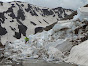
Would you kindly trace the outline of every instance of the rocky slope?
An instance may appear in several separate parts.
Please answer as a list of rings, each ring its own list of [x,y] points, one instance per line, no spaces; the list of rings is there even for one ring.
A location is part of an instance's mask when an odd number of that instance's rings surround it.
[[[34,5],[18,1],[13,1],[15,2],[10,2],[6,3],[0,2],[0,31],[1,41],[4,45],[6,41],[14,41],[15,39],[19,39],[30,34],[32,34],[38,31],[44,27],[56,22],[61,19],[66,17],[71,14],[72,14],[73,10],[61,8],[61,7],[56,8],[52,9],[40,7],[38,7]],[[37,31],[36,29],[37,27]]]

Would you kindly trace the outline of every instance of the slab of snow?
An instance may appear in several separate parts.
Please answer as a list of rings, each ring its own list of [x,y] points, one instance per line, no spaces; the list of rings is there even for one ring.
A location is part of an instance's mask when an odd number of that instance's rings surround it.
[[[85,41],[77,46],[73,47],[68,58],[67,62],[75,63],[76,64],[88,66],[88,40],[86,41]]]
[[[79,8],[80,10],[80,12],[84,13],[88,13],[88,7],[83,7]],[[88,15],[88,14],[84,14],[87,15]]]
[[[77,10],[78,13],[75,17],[74,15],[74,20],[80,19],[82,21],[84,19],[88,20],[88,7],[82,7]]]
[[[71,22],[68,22],[64,23],[60,23],[56,24],[53,28],[54,31],[58,31],[65,28],[68,29],[70,29],[72,27],[72,23]],[[64,20],[64,22],[65,22],[65,21]]]

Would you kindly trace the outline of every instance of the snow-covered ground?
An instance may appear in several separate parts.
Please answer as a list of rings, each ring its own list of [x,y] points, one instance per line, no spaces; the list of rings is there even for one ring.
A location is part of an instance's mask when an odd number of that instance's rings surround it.
[[[85,37],[87,33],[85,31],[87,31],[87,29],[88,25],[85,29],[84,31],[83,29],[82,27],[86,25],[86,21],[83,22],[85,23],[78,21],[70,20],[66,20],[64,21],[59,21],[51,30],[47,31],[43,31],[42,33],[38,33],[34,35],[29,35],[29,41],[26,45],[24,40],[17,40],[11,43],[7,44],[6,45],[5,49],[4,54],[5,57],[12,58],[14,60],[20,59],[31,58],[42,59],[48,61],[65,61],[67,57],[68,57],[70,52],[69,52],[73,46],[74,46],[82,42],[83,40],[81,39]],[[79,27],[79,30],[77,34],[76,31],[78,29]]]
[[[68,38],[67,36],[69,35],[67,35],[70,31],[64,31],[70,29],[71,29],[72,25],[72,23],[70,22],[67,23],[62,24],[64,23],[59,23],[54,26],[52,30],[51,28],[51,30],[47,32],[48,31],[43,31],[42,33],[38,33],[35,35],[30,35],[29,37],[29,41],[26,45],[24,41],[25,40],[17,40],[12,43],[6,44],[5,53],[3,54],[7,57],[14,58],[12,59],[17,59],[32,58],[38,58],[38,59],[40,58],[48,61],[48,60],[52,61],[53,60],[63,60],[64,54],[62,54],[70,50],[73,45],[72,46],[72,42],[70,42],[71,36],[70,34]],[[64,34],[67,32],[68,32],[66,35]],[[61,30],[64,29],[66,30]]]
[[[79,20],[75,19],[77,20],[72,19],[74,20],[70,20],[58,21],[58,22],[52,29],[48,31],[44,31],[40,33],[38,33],[34,35],[28,35],[29,39],[28,43],[25,44],[24,38],[23,40],[17,40],[11,43],[7,43],[5,47],[4,56],[9,58],[13,58],[11,59],[15,60],[29,58],[42,59],[48,61],[64,61],[77,64],[84,65],[88,65],[88,56],[87,58],[88,53],[87,50],[88,40],[86,39],[88,39],[87,35],[88,37],[88,21],[83,16],[82,21],[79,16],[78,18],[81,20]],[[80,15],[82,15],[79,12],[77,13]],[[80,44],[82,41],[83,43],[81,44]],[[87,40],[87,41],[86,41],[84,40]],[[84,41],[85,41],[84,43],[83,40]],[[71,49],[71,53],[70,51]],[[76,47],[73,47],[74,46]]]

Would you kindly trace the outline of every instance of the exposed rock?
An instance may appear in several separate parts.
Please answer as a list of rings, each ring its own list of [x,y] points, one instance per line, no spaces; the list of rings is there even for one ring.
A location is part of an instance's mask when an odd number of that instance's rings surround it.
[[[41,32],[45,29],[42,27],[36,27],[35,30],[35,34],[39,32]]]

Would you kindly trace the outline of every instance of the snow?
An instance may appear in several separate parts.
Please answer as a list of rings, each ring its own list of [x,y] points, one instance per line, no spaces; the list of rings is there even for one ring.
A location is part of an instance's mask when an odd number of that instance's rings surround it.
[[[58,21],[58,22],[52,29],[48,31],[44,31],[40,33],[38,33],[34,35],[29,35],[28,37],[29,39],[28,43],[25,44],[25,41],[21,39],[22,40],[17,40],[11,43],[7,43],[5,47],[4,56],[8,58],[12,58],[13,60],[24,59],[29,58],[38,59],[42,59],[48,61],[64,61],[77,64],[83,64],[88,65],[87,55],[88,55],[87,49],[88,49],[87,45],[88,41],[83,42],[85,43],[80,44],[82,38],[85,37],[86,40],[86,36],[88,32],[87,29],[88,31],[87,26],[84,31],[83,27],[87,24],[86,21],[82,22],[75,20],[77,21],[73,20],[64,20],[62,21]],[[79,30],[77,34],[75,33],[77,29],[78,30]],[[79,45],[74,47],[72,46],[76,45],[79,44]],[[69,56],[69,52],[71,50],[70,54]],[[70,42],[73,40],[74,42]],[[78,41],[80,42],[75,42],[77,41]]]
[[[61,59],[62,54],[63,56],[62,52],[57,49],[58,48],[52,47],[50,46],[49,48],[41,47],[43,45],[38,46],[40,45],[34,46],[32,46],[28,44],[26,44],[23,42],[19,40],[17,40],[11,44],[9,43],[10,44],[6,46],[4,56],[10,58],[12,58],[14,60],[20,59],[31,58],[38,58],[40,56],[43,58],[41,59],[46,59],[47,58],[46,54],[50,55],[48,56],[50,57],[46,60],[50,59],[53,60],[53,56],[55,60],[56,59]],[[51,50],[52,49],[54,50]]]
[[[15,59],[20,58],[20,54],[23,59],[25,55],[26,56],[30,54],[32,54],[33,51],[32,51],[30,46],[27,44],[26,44],[22,41],[17,40],[15,41],[11,44],[12,43],[7,44],[5,50],[6,48],[5,53],[6,51],[5,56],[8,57],[8,56],[11,58],[17,58]],[[12,56],[9,56],[10,54]],[[15,44],[14,45],[14,43],[15,43]],[[8,49],[9,49],[9,50],[8,51]]]
[[[88,20],[88,7],[82,7],[77,10],[78,13],[75,17],[74,15],[74,20],[80,19],[82,21],[84,19]]]
[[[48,61],[49,59],[49,61],[54,58],[54,59],[59,60],[57,59],[62,60],[63,60],[62,56],[64,56],[62,52],[56,48],[52,47],[49,47],[48,51],[49,57]],[[53,50],[52,51],[52,49],[53,49]]]
[[[24,40],[17,40],[11,43],[7,44],[6,45],[4,56],[7,57],[12,58],[14,60],[28,58],[35,58],[39,59],[39,58],[43,59],[47,61],[58,60],[63,60],[64,54],[66,52],[70,50],[73,45],[72,44],[70,41],[70,40],[71,39],[64,35],[65,31],[64,30],[62,31],[59,30],[65,28],[71,29],[71,24],[73,24],[69,21],[68,23],[62,23],[64,24],[57,23],[51,30],[47,31],[43,31],[42,33],[38,33],[34,35],[29,35],[29,41],[26,45]],[[66,38],[62,38],[62,34],[63,36]]]
[[[82,13],[88,13],[88,7],[81,7],[80,10]],[[87,15],[88,15],[88,14],[84,14]]]
[[[62,18],[59,18],[57,13],[55,13],[55,11],[53,9],[49,8],[38,7],[34,5],[29,4],[31,7],[31,9],[32,12],[29,12],[31,13],[27,12],[26,12],[25,8],[26,10],[28,8],[28,3],[21,2],[21,3],[18,2],[13,2],[9,3],[3,3],[3,6],[0,6],[0,13],[2,13],[8,11],[8,7],[9,9],[13,3],[15,7],[13,9],[12,7],[14,15],[17,17],[19,9],[18,5],[16,3],[20,4],[19,5],[22,9],[24,13],[25,18],[24,16],[25,20],[19,20],[21,21],[23,25],[27,27],[27,30],[25,31],[26,35],[27,36],[31,34],[34,34],[35,33],[35,29],[38,27],[43,27],[43,28],[52,24],[56,22],[57,22],[57,18],[59,20]],[[7,19],[6,18],[3,24],[1,22],[1,26],[5,28],[7,32],[6,34],[1,36],[1,41],[3,45],[7,42],[7,41],[12,42],[17,39],[17,37],[14,35],[16,35],[15,32],[19,33],[20,32],[19,29],[18,25],[21,25],[17,22],[16,18],[14,19],[7,14],[11,14],[9,12],[8,13],[4,13],[4,15]],[[53,12],[52,15],[46,15],[43,13],[43,9],[44,9],[50,12]],[[66,12],[67,15],[69,15],[74,11],[65,9],[62,8],[60,11],[62,10],[68,11],[68,13]],[[33,11],[35,11],[38,16],[38,17],[32,15],[32,13]],[[25,37],[21,32],[21,37],[18,38],[20,38],[24,38]],[[31,21],[35,23],[37,25],[33,25],[31,22]],[[11,27],[15,29],[15,31],[12,30]],[[63,15],[61,12],[60,16],[64,16]],[[24,7],[21,7],[21,6],[23,3]],[[10,22],[13,20],[15,22]],[[52,16],[56,15],[55,16],[55,17]],[[37,12],[36,10],[37,8]],[[63,12],[65,11],[61,11]],[[47,22],[49,23],[46,23]],[[31,27],[33,28],[30,28]]]
[[[56,24],[53,28],[54,31],[58,31],[65,28],[68,29],[72,27],[71,21],[70,23],[66,22],[67,23],[60,23]]]
[[[85,41],[77,46],[76,46],[72,48],[69,56],[67,62],[75,63],[76,64],[83,65],[87,66],[88,64],[88,40],[86,41]]]
[[[88,7],[83,7],[79,8],[77,12],[79,13],[73,18],[75,19],[71,20],[67,20],[59,21],[58,22],[52,29],[48,31],[44,31],[40,33],[38,33],[34,35],[32,34],[28,36],[29,40],[25,45],[25,43],[24,39],[17,40],[13,42],[9,43],[8,43],[5,45],[4,56],[8,58],[10,58],[14,60],[23,59],[29,58],[38,59],[42,59],[48,61],[64,61],[68,63],[72,63],[80,65],[84,65],[88,66],[88,40],[87,40],[80,44],[81,40],[87,39],[87,37],[86,37],[88,33],[88,26],[85,20],[88,20]],[[80,42],[75,42],[76,41],[78,40]],[[80,21],[78,20],[76,19],[80,19]],[[78,32],[76,35],[77,30]],[[74,42],[71,42],[73,40]],[[84,19],[84,23],[83,21]],[[42,25],[44,25],[43,23]],[[85,30],[84,28],[85,26]],[[80,45],[77,45],[78,44]]]
[[[58,21],[58,22],[52,29],[48,31],[44,31],[40,33],[38,33],[34,35],[29,35],[29,41],[26,45],[25,42],[25,41],[21,39],[22,40],[17,40],[11,43],[7,44],[6,45],[4,53],[4,56],[7,57],[12,58],[14,60],[20,59],[31,58],[43,59],[47,61],[58,60],[64,60],[64,56],[65,57],[67,56],[64,54],[69,53],[70,49],[71,51],[72,46],[73,46],[71,41],[73,40],[71,39],[76,40],[77,38],[81,38],[80,37],[84,35],[81,35],[81,33],[82,32],[80,28],[80,30],[78,34],[79,34],[79,37],[77,35],[73,34],[72,35],[72,31],[74,31],[77,27],[81,27],[85,24],[80,23],[82,22],[76,21],[78,22],[72,20],[68,20],[64,21]]]

